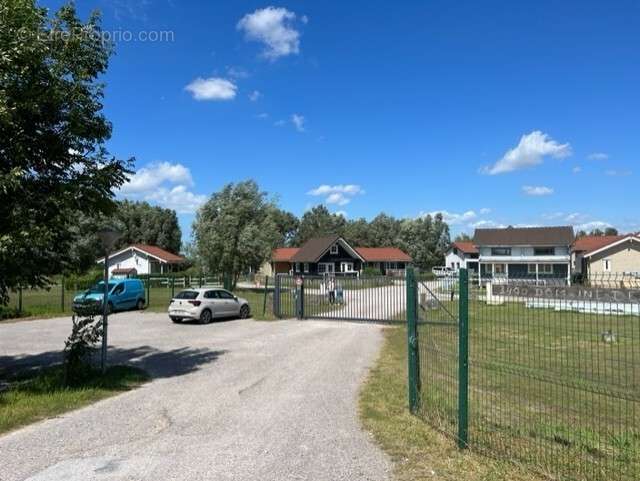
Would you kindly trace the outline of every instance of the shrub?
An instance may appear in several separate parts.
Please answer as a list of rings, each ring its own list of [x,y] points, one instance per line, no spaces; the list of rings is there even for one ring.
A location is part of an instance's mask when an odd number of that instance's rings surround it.
[[[65,383],[68,385],[76,385],[82,383],[90,374],[92,370],[91,361],[91,356],[95,350],[95,346],[102,337],[103,329],[102,317],[95,319],[97,313],[94,308],[93,310],[79,313],[79,316],[72,318],[73,325],[71,334],[65,342],[64,355],[64,363]]]

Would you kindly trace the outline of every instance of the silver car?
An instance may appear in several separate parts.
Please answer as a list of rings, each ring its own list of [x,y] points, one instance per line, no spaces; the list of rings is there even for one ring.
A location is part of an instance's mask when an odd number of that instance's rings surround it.
[[[192,289],[183,290],[172,299],[168,309],[169,316],[173,322],[179,323],[185,320],[196,320],[201,324],[206,324],[217,318],[239,317],[244,319],[250,317],[250,307],[247,300],[236,296],[230,292],[226,290],[218,288],[196,288]]]

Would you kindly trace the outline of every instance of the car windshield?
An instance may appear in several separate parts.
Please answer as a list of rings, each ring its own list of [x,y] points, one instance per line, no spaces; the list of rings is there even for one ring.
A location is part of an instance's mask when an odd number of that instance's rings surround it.
[[[103,293],[104,291],[104,282],[101,282],[89,288],[88,292],[93,294],[94,293]],[[108,283],[108,291],[110,291],[115,287],[116,283],[112,282]]]
[[[199,293],[196,291],[182,291],[175,296],[176,299],[196,299]]]

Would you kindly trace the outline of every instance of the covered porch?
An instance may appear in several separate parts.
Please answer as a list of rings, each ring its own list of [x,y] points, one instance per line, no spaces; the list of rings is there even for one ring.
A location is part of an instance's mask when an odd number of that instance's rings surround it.
[[[491,281],[501,281],[514,280],[538,284],[545,284],[551,282],[557,283],[561,282],[569,285],[571,280],[569,262],[565,263],[549,262],[479,262],[479,270],[480,274],[478,277],[479,283]]]

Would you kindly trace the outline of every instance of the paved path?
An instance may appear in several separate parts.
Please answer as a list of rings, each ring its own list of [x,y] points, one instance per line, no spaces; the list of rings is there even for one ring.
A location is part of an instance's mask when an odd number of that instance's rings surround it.
[[[164,314],[125,313],[114,316],[111,326],[112,357],[145,367],[154,377],[154,381],[138,389],[100,402],[86,408],[0,436],[0,480],[163,480],[387,480],[390,472],[390,462],[359,426],[356,406],[358,389],[382,342],[380,326],[316,321],[280,321],[276,322],[230,321],[205,325],[173,325]],[[0,370],[54,360],[70,327],[67,319],[0,324]]]

